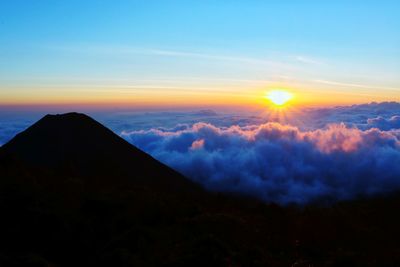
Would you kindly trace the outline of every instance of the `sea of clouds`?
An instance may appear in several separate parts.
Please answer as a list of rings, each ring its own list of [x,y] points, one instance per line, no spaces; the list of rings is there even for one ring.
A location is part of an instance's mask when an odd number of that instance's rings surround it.
[[[110,128],[126,140],[210,190],[215,191],[235,193],[256,197],[265,201],[283,204],[295,203],[328,202],[385,193],[400,189],[400,103],[391,102],[323,108],[311,108],[295,111],[293,116],[287,116],[283,119],[272,116],[267,112],[224,111],[205,110],[195,111],[159,111],[155,112],[133,111],[93,112],[89,114]],[[6,142],[17,132],[24,129],[35,118],[23,119],[0,116],[0,144]]]
[[[302,119],[296,118],[298,126],[292,122],[270,122],[261,116],[213,114],[212,118],[199,119],[196,115],[192,116],[196,122],[185,123],[177,118],[171,120],[175,126],[167,127],[163,126],[136,130],[124,130],[119,134],[130,142],[210,190],[237,193],[253,196],[269,202],[275,202],[283,204],[296,203],[304,204],[310,202],[343,200],[384,193],[400,189],[400,103],[387,102],[352,106],[305,110],[301,112]]]

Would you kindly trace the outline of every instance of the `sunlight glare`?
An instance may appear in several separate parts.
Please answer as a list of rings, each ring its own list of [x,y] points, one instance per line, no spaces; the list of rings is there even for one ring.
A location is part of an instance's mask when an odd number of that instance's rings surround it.
[[[287,103],[287,102],[293,98],[293,96],[290,92],[282,90],[272,90],[267,93],[265,97],[269,100],[275,105],[278,106],[282,106]]]

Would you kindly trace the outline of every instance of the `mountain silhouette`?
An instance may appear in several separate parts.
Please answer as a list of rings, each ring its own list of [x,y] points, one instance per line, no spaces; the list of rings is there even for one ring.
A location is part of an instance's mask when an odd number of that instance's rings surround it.
[[[305,207],[288,206],[284,207],[238,196],[207,192],[180,174],[130,144],[85,114],[69,113],[61,115],[47,115],[0,148],[0,266],[208,266],[400,266],[399,246],[400,232],[400,216],[396,214],[400,206],[400,194],[337,203],[331,206],[312,205]]]
[[[86,115],[77,113],[68,113],[61,115],[47,115],[36,123],[4,145],[1,150],[14,156],[20,160],[33,166],[45,168],[72,176],[86,176],[93,177],[93,179],[86,179],[93,187],[104,186],[108,187],[120,185],[124,187],[144,185],[155,187],[160,187],[164,190],[187,191],[198,191],[199,187],[181,175],[130,144],[96,121]],[[107,178],[112,176],[112,182]],[[104,180],[100,178],[108,177]]]

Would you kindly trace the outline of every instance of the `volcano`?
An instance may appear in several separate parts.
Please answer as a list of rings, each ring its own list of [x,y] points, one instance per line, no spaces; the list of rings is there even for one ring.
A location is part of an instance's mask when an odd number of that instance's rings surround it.
[[[199,187],[181,175],[130,144],[96,121],[86,115],[77,113],[68,113],[61,115],[47,115],[25,131],[19,134],[9,142],[2,147],[1,151],[12,156],[30,166],[41,167],[54,172],[61,176],[82,177],[81,181],[88,184],[88,188],[111,187],[119,186],[125,188],[141,186],[151,186],[153,189],[157,187],[167,190],[183,192],[188,191],[198,191]]]

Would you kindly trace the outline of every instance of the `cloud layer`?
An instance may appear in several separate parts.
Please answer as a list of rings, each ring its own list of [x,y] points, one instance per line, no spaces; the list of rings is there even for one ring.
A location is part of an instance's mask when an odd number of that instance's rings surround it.
[[[278,120],[266,112],[206,110],[194,111],[159,111],[153,112],[133,111],[98,112],[89,114],[133,144],[211,190],[233,192],[255,196],[264,200],[282,203],[307,203],[312,201],[348,199],[363,195],[368,195],[400,189],[400,102],[384,102],[347,106],[300,110],[282,120]],[[44,114],[12,113],[0,112],[0,145],[6,142]]]
[[[331,201],[388,192],[400,188],[400,130],[383,131],[376,128],[364,130],[347,126],[343,123],[331,124],[325,128],[308,131],[301,131],[297,127],[275,123],[268,123],[256,125],[221,127],[206,123],[197,123],[191,126],[184,125],[171,129],[156,129],[122,132],[123,137],[165,163],[175,168],[194,180],[200,183],[210,190],[240,193],[258,197],[264,200],[285,204],[290,203],[306,203],[319,200]]]
[[[394,102],[388,102],[374,103],[366,104],[347,106],[342,106],[326,108],[308,109],[302,113],[302,119],[304,122],[301,126],[310,129],[318,129],[327,126],[328,124],[342,122],[349,126],[355,126],[361,129],[377,128],[383,130],[396,129],[400,128],[399,118],[395,119],[400,115],[400,103]],[[382,122],[384,121],[389,121],[386,123]]]

